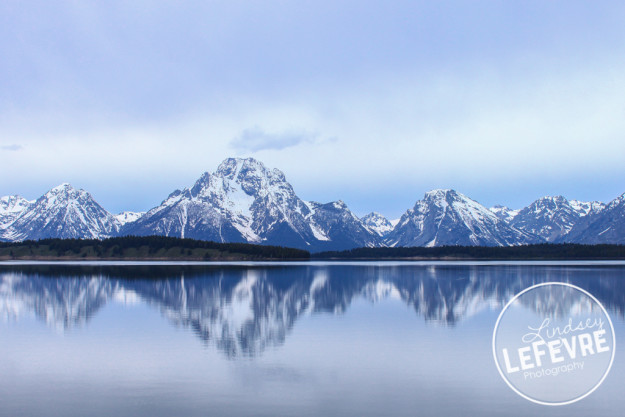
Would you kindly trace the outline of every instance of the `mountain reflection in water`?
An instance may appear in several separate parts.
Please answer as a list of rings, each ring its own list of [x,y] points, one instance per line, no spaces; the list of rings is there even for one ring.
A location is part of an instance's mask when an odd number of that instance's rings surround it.
[[[518,292],[537,283],[551,281],[569,282],[589,291],[613,313],[623,317],[625,286],[622,280],[613,278],[622,275],[623,267],[605,265],[589,268],[577,265],[552,267],[548,265],[490,265],[486,266],[446,265],[392,265],[363,263],[347,267],[341,264],[315,265],[216,265],[188,266],[157,265],[145,266],[5,265],[0,268],[0,316],[13,321],[26,314],[33,314],[51,326],[65,330],[84,325],[109,302],[144,303],[157,308],[174,325],[192,329],[204,343],[215,346],[229,357],[260,355],[267,347],[282,345],[298,319],[303,316],[322,313],[338,315],[346,311],[355,299],[361,298],[374,303],[391,296],[412,307],[417,317],[444,326],[451,326],[485,309],[498,310]],[[553,308],[547,301],[533,308],[547,311]]]

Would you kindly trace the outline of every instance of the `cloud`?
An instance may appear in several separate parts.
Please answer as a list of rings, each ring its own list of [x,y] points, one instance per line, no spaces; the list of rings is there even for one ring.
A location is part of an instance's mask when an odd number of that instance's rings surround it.
[[[254,127],[245,130],[230,142],[231,147],[240,151],[249,151],[254,152],[264,150],[281,150],[290,147],[296,146],[303,143],[315,143],[319,138],[319,134],[300,130],[291,130],[275,133],[269,133],[258,127]]]
[[[12,144],[8,145],[4,145],[0,146],[0,149],[6,151],[17,151],[22,149],[23,148],[21,145],[15,144]]]

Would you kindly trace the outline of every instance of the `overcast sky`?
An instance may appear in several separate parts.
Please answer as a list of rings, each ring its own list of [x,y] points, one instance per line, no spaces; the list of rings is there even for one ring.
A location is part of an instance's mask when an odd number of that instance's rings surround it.
[[[7,1],[0,2],[0,195],[17,194],[33,199],[63,181],[88,190],[108,211],[145,210],[159,204],[172,190],[191,185],[205,171],[213,171],[226,156],[251,156],[282,170],[301,198],[323,202],[343,199],[358,216],[374,210],[396,218],[432,188],[453,188],[488,206],[499,203],[519,208],[544,195],[561,195],[573,199],[609,201],[625,191],[625,1],[342,1],[338,0],[258,1]]]

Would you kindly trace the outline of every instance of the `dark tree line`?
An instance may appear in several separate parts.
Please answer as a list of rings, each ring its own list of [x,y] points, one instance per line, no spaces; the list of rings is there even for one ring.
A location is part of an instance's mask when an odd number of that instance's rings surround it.
[[[41,255],[45,249],[46,253],[53,252],[60,256],[80,256],[87,249],[97,257],[123,257],[131,250],[147,249],[148,256],[169,251],[169,253],[177,252],[177,257],[191,257],[200,252],[203,258],[208,259],[231,255],[243,255],[247,258],[274,259],[306,259],[310,258],[310,253],[303,250],[278,246],[271,246],[242,243],[219,243],[211,241],[203,241],[191,239],[160,236],[125,236],[100,240],[94,239],[44,239],[36,241],[8,242],[0,242],[0,254],[13,256],[20,250],[34,256]]]
[[[501,247],[469,246],[415,247],[379,248],[360,248],[344,251],[323,252],[312,255],[315,259],[406,259],[413,258],[436,259],[452,258],[459,259],[541,260],[560,259],[625,259],[625,245],[611,245],[607,244],[595,245],[571,244],[538,244],[532,245]]]
[[[596,259],[625,259],[625,245],[542,244],[502,247],[464,246],[375,248],[359,248],[343,251],[322,252],[311,255],[308,251],[278,246],[271,246],[242,243],[221,243],[183,238],[157,236],[125,236],[101,240],[93,239],[46,239],[35,241],[11,242],[0,242],[0,259],[23,259],[46,257],[121,259],[128,258],[188,259],[199,260],[232,259],[252,260],[309,259],[394,259],[467,259],[534,260],[567,259],[591,260]]]

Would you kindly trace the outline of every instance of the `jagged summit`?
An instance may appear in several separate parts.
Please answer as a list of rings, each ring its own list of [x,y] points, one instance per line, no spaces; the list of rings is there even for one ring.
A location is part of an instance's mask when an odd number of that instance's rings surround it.
[[[496,205],[492,207],[491,206],[490,211],[492,212],[499,218],[507,222],[509,222],[518,214],[520,210],[515,210],[503,205]]]
[[[55,193],[58,192],[68,191],[75,190],[75,189],[70,183],[66,182],[64,182],[55,187],[52,188],[49,192]]]
[[[452,197],[456,197],[460,195],[459,193],[452,189],[432,189],[434,190],[427,191],[424,196],[424,200],[433,199],[439,200],[441,199],[445,199],[449,196]]]
[[[454,190],[434,190],[426,193],[423,199],[416,202],[414,207],[405,213],[391,233],[386,237],[385,242],[390,246],[427,246],[462,245],[504,246],[531,243],[538,241],[535,237],[511,227],[492,212],[477,202]]]
[[[381,237],[386,236],[393,228],[392,223],[384,216],[377,212],[372,212],[361,218],[361,220],[366,227],[371,231],[375,233]]]
[[[607,208],[612,208],[621,204],[625,203],[625,193],[624,193],[619,196],[606,205],[603,205]]]
[[[8,240],[34,240],[53,237],[58,238],[101,238],[115,235],[119,230],[120,223],[98,204],[89,193],[84,190],[74,188],[68,183],[63,183],[51,189],[21,212],[17,218],[4,230],[3,237]]]
[[[563,196],[545,196],[535,201],[527,207],[519,210],[516,216],[509,221],[511,225],[519,229],[538,236],[546,242],[555,242],[565,237],[582,218],[595,211],[599,211],[602,209],[601,205],[594,203],[584,203],[576,201],[573,204]]]
[[[587,204],[594,204],[594,210],[592,210],[573,226],[568,234],[562,237],[560,241],[577,243],[598,244],[614,243],[619,244],[625,244],[625,194],[622,194],[606,205],[601,206],[597,206],[596,202]]]
[[[24,212],[34,203],[34,201],[30,201],[18,195],[14,195],[12,196],[8,196],[0,197],[0,238],[4,238],[7,228]]]
[[[569,204],[577,211],[583,216],[591,214],[596,214],[603,210],[606,206],[606,204],[602,202],[597,201],[587,202],[576,200],[569,200]]]
[[[11,196],[6,196],[0,197],[0,214],[15,213],[19,213],[25,209],[35,201],[30,201],[18,195],[13,195]]]
[[[142,216],[146,213],[144,212],[140,212],[124,211],[114,216],[117,220],[121,226],[131,223],[138,220]]]
[[[142,235],[159,234],[225,242],[247,242],[297,247],[311,250],[332,249],[343,249],[361,246],[372,246],[378,244],[377,237],[372,233],[356,218],[342,201],[325,204],[304,201],[299,198],[283,173],[277,169],[269,169],[259,161],[252,158],[228,158],[221,163],[214,173],[204,173],[191,188],[175,191],[158,207],[152,209],[139,219],[123,228],[122,233]]]

